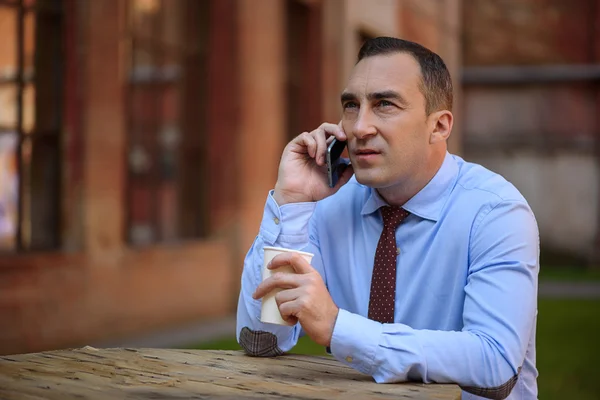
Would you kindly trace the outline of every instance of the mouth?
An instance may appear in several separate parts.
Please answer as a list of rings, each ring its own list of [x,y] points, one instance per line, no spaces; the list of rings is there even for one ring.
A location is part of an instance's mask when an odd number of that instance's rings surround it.
[[[354,161],[356,161],[356,167],[361,168],[367,168],[374,165],[378,162],[379,157],[381,154],[381,152],[374,149],[367,148],[354,149]]]
[[[376,150],[372,149],[358,149],[354,151],[354,152],[356,156],[369,156],[376,155],[380,154],[380,152]]]

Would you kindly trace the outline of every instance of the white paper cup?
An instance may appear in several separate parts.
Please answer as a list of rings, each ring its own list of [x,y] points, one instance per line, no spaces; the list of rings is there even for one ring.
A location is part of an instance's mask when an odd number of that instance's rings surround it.
[[[274,270],[270,270],[266,267],[276,255],[288,252],[293,252],[302,255],[307,262],[310,263],[314,255],[310,253],[290,249],[275,247],[264,247],[264,258],[262,272],[262,277],[263,281],[270,277],[274,272],[295,273],[291,265],[285,265]],[[275,296],[282,289],[275,289],[262,298],[261,319],[262,322],[290,326],[295,324],[285,321],[282,317],[279,311],[276,301]]]

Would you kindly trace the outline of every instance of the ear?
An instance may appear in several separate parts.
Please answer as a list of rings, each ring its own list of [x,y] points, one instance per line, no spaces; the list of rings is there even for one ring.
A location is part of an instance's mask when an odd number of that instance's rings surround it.
[[[453,123],[453,116],[451,112],[447,110],[441,110],[431,114],[428,119],[431,127],[429,143],[432,144],[443,141],[446,141],[450,135],[452,129]]]

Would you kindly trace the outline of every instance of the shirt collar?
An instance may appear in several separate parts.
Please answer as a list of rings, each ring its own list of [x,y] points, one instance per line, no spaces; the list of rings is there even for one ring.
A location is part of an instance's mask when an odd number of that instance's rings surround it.
[[[403,208],[407,211],[422,218],[437,221],[439,218],[443,207],[449,195],[458,175],[458,164],[452,155],[447,152],[441,167],[435,175],[426,186],[408,201],[404,204]],[[375,189],[369,188],[370,194],[362,208],[361,215],[367,215],[376,211],[381,207],[388,205]]]

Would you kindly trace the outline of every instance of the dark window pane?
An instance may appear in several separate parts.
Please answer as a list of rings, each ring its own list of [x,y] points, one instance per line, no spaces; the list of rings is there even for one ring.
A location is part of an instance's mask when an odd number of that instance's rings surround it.
[[[5,2],[0,4],[0,102],[0,250],[55,249],[60,243],[60,140],[62,109],[62,86],[63,68],[62,45],[63,41],[61,0],[45,0],[38,9],[36,1],[17,2],[18,7],[7,7]],[[41,72],[36,76],[35,69]]]
[[[36,88],[34,84],[29,84],[24,86],[23,90],[22,99],[22,131],[29,133],[34,129],[34,125],[36,121],[36,109],[35,105],[36,97]]]
[[[32,12],[25,13],[24,22],[24,39],[23,43],[24,67],[24,74],[29,76],[33,73],[34,67],[35,47],[36,21],[36,13]]]
[[[193,0],[171,0],[165,8],[166,2],[158,0],[130,0],[130,31],[132,38],[129,97],[129,193],[128,208],[129,222],[128,233],[131,243],[139,245],[162,241],[170,241],[187,237],[198,237],[201,205],[196,194],[202,185],[199,172],[203,159],[195,145],[202,134],[204,120],[200,118],[199,101],[204,95],[206,77],[201,67],[205,64],[205,58],[199,49],[205,49],[206,36],[197,34],[205,31],[206,3]],[[195,37],[194,45],[184,45],[191,37]],[[193,213],[184,211],[193,203]],[[186,122],[192,120],[197,122],[192,126]],[[192,141],[185,135],[193,135]]]
[[[14,250],[16,246],[16,239],[18,219],[18,175],[16,154],[18,142],[18,137],[16,133],[0,133],[0,251]]]
[[[153,222],[154,194],[151,186],[147,180],[141,179],[132,179],[130,183],[130,202],[129,206],[130,214],[130,227],[129,229],[130,241],[134,244],[142,245],[152,243],[155,239],[156,234]]]

